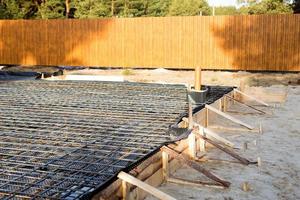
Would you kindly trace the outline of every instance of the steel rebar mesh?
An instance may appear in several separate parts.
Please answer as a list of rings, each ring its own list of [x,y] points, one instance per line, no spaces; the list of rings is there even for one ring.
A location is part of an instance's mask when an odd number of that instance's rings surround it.
[[[187,94],[186,87],[182,85],[167,85],[157,84],[102,82],[51,81],[18,81],[0,83],[0,199],[79,199],[93,192],[115,176],[118,172],[127,168],[156,150],[164,143],[171,140],[168,132],[169,126],[177,122],[178,118],[187,111]],[[231,88],[211,87],[207,97],[208,103],[212,103],[231,90]]]
[[[19,81],[0,84],[0,183],[0,199],[78,199],[91,192],[113,177],[120,171],[148,154],[170,139],[167,133],[169,125],[175,123],[180,114],[186,111],[187,107],[186,87],[179,85],[170,85],[131,83],[93,82],[69,82],[60,81],[56,82],[40,81]]]

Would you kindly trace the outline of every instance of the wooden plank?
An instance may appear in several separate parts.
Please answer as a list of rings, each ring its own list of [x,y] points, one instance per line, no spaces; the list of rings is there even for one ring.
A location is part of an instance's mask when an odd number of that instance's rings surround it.
[[[234,89],[234,91],[244,96],[257,102],[263,105],[268,107],[270,105],[252,96],[248,95],[247,94],[240,91],[236,89]]]
[[[162,150],[167,152],[169,155],[170,156],[179,160],[185,164],[186,164],[194,169],[199,172],[203,174],[207,177],[221,184],[225,187],[229,187],[230,186],[230,182],[223,180],[218,177],[212,173],[201,166],[196,162],[189,159],[190,158],[182,154],[180,154],[174,150],[168,147],[164,147],[166,146],[162,147]]]
[[[214,112],[232,121],[233,122],[234,122],[247,128],[252,130],[253,129],[255,128],[253,127],[252,126],[247,124],[248,123],[245,123],[238,119],[223,112],[211,106],[206,104],[205,107]]]
[[[175,198],[161,191],[156,188],[152,187],[151,185],[147,184],[132,176],[124,172],[120,172],[118,175],[118,178],[122,179],[122,180],[127,182],[140,188],[146,191],[152,195],[162,200],[176,200]]]

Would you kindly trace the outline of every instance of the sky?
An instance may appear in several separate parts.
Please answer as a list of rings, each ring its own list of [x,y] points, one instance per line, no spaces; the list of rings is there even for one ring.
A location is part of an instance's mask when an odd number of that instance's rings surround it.
[[[212,6],[236,6],[236,0],[208,0],[209,5]]]

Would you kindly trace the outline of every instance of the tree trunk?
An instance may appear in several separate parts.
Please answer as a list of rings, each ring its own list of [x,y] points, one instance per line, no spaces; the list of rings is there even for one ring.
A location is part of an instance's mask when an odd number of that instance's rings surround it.
[[[115,4],[115,0],[111,0],[111,16],[113,17],[114,16]]]
[[[69,18],[70,10],[70,0],[65,0],[66,10],[66,18]]]

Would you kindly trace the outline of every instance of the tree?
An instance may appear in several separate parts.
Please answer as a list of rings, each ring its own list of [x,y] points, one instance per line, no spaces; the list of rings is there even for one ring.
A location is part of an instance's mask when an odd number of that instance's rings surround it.
[[[294,0],[293,5],[293,10],[295,14],[300,13],[300,0]]]
[[[111,16],[128,17],[132,17],[145,16],[145,14],[147,11],[147,7],[149,3],[152,0],[111,0]]]
[[[107,2],[106,2],[102,0],[77,0],[76,2],[75,0],[73,5],[75,9],[75,13],[74,17],[77,18],[96,18],[109,16],[109,8]]]
[[[39,13],[40,18],[45,19],[50,19],[65,18],[65,5],[64,0],[45,0],[40,4],[38,13]]]
[[[226,6],[224,7],[216,7],[215,10],[215,15],[236,15],[240,14],[239,10],[236,7],[232,6]]]
[[[203,15],[209,15],[211,12],[207,2],[204,0],[172,0],[172,2],[171,2],[168,15],[173,16],[193,16],[198,15],[202,12]]]
[[[0,12],[1,10],[0,16],[1,18],[12,19],[26,19],[35,18],[37,10],[38,10],[36,5],[37,1],[35,0],[30,1],[18,0],[4,0],[0,1]]]
[[[240,11],[244,14],[251,14],[249,15],[256,14],[277,14],[292,13],[292,8],[290,4],[286,3],[286,1],[282,0],[262,0],[262,1],[255,3],[250,4],[249,6],[245,6],[241,7]]]
[[[153,0],[148,4],[147,15],[148,16],[164,16],[168,15],[169,11],[170,3],[171,5],[171,0]]]

